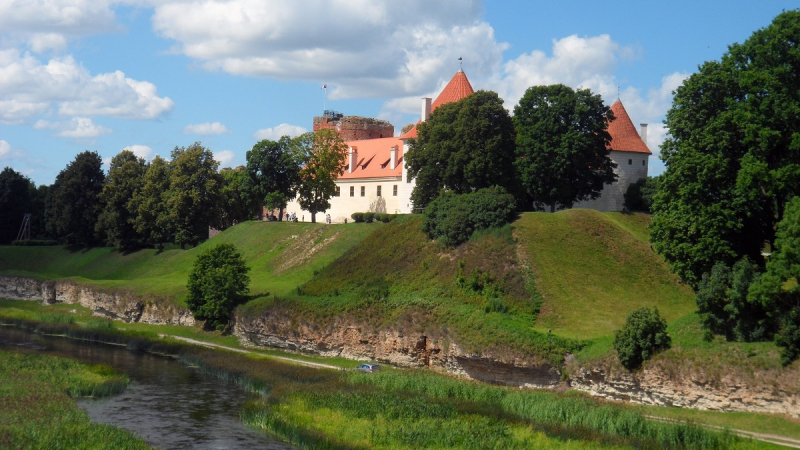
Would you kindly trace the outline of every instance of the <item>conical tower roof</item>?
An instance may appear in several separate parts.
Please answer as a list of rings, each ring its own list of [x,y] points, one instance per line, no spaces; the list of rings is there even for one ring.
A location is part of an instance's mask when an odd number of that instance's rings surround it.
[[[431,106],[431,113],[439,106],[444,104],[458,101],[474,93],[473,89],[463,70],[459,70],[453,77],[433,103]]]
[[[608,126],[608,131],[612,139],[610,147],[611,150],[653,154],[641,138],[623,105],[619,99],[610,107],[613,113],[615,118]]]

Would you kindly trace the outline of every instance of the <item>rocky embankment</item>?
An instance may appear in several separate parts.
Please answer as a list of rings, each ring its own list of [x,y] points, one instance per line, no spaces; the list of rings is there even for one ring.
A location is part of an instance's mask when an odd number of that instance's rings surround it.
[[[782,382],[767,382],[757,373],[746,382],[731,376],[711,380],[704,378],[701,372],[674,373],[652,364],[636,373],[602,367],[586,368],[571,364],[569,379],[561,381],[562,371],[548,364],[537,365],[524,362],[465,352],[449,337],[436,336],[431,333],[394,329],[378,329],[360,324],[354,319],[340,318],[324,326],[300,320],[279,308],[272,308],[253,318],[237,318],[233,331],[244,344],[360,360],[373,360],[402,367],[425,367],[490,383],[522,387],[551,388],[565,385],[603,398],[646,404],[674,406],[705,410],[762,412],[785,414],[800,418],[800,397],[795,389],[786,389]],[[0,276],[0,298],[38,301],[48,305],[60,302],[85,306],[98,315],[128,322],[193,325],[195,321],[189,311],[144,300],[126,292],[101,292],[68,280],[39,281],[31,278]]]
[[[102,316],[127,322],[140,322],[154,324],[171,324],[192,325],[196,322],[189,310],[146,300],[124,291],[104,292],[77,283],[71,280],[48,280],[44,281],[23,277],[0,276],[0,298],[37,301],[47,304],[61,303],[74,304],[79,304],[89,309],[96,315]]]

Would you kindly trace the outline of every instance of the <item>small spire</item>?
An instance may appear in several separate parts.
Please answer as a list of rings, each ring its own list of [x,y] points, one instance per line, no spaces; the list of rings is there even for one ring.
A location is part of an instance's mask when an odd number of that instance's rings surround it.
[[[461,57],[459,57],[458,60],[460,64],[460,71],[463,72],[463,58]]]

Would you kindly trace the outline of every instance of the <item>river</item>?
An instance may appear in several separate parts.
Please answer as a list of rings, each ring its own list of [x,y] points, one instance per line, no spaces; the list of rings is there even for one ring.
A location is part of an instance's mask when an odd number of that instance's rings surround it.
[[[224,382],[185,366],[170,358],[130,351],[123,347],[82,342],[63,338],[42,336],[9,327],[0,327],[0,348],[15,348],[24,351],[40,352],[72,358],[95,364],[100,363],[109,365],[129,376],[132,381],[123,393],[102,399],[79,399],[78,405],[86,410],[93,421],[111,424],[134,432],[155,447],[167,449],[290,449],[294,447],[275,439],[263,432],[249,428],[240,422],[239,413],[252,394],[232,383]]]

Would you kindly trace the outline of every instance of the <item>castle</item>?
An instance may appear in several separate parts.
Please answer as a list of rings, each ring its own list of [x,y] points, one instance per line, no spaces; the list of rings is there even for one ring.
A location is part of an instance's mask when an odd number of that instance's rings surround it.
[[[323,128],[335,129],[346,142],[348,147],[348,157],[344,174],[338,178],[336,192],[330,200],[331,207],[321,215],[330,214],[333,222],[343,222],[355,212],[414,213],[410,197],[416,182],[409,178],[404,162],[404,156],[408,151],[410,139],[417,137],[416,125],[398,137],[394,137],[394,127],[388,122],[375,119],[344,115],[331,111],[325,111],[324,115],[314,118],[313,131]],[[642,124],[643,137],[638,134],[622,103],[618,100],[611,107],[616,119],[609,125],[608,130],[612,138],[610,157],[617,165],[618,180],[614,184],[605,186],[600,197],[595,200],[577,203],[574,207],[595,209],[601,211],[622,211],[624,202],[623,195],[630,184],[647,176],[649,151],[643,140],[647,125]],[[422,98],[420,121],[425,121],[436,108],[444,104],[457,101],[471,95],[474,91],[463,70],[459,70],[445,87],[436,99]],[[299,217],[310,217],[310,213],[303,211],[296,199],[287,204],[286,212],[293,212]]]

